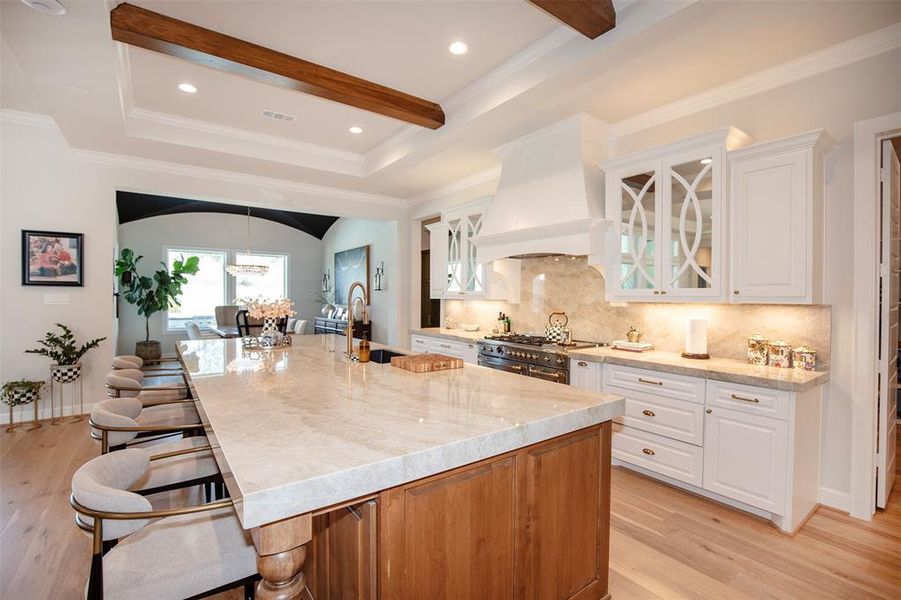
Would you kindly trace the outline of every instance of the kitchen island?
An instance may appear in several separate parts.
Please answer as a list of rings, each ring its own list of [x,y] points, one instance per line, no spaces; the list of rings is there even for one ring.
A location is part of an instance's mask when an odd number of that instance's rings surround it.
[[[258,553],[258,599],[301,597],[305,585],[313,598],[605,598],[607,591],[611,419],[623,414],[624,404],[620,396],[589,392],[470,365],[453,370],[418,375],[378,363],[357,364],[345,361],[343,336],[296,336],[290,349],[260,352],[242,349],[241,340],[204,340],[181,342],[178,348],[198,410],[243,528],[250,530]]]

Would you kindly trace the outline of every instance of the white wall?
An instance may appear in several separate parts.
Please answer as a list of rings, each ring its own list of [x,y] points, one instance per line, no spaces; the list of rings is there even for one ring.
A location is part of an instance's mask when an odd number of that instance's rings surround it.
[[[81,339],[104,336],[111,338],[85,358],[85,406],[105,397],[104,379],[114,348],[112,263],[117,240],[115,191],[122,190],[324,214],[366,218],[405,219],[405,209],[399,205],[387,205],[362,194],[209,169],[125,157],[72,151],[53,123],[46,118],[0,110],[0,161],[3,171],[0,217],[0,321],[0,381],[23,378],[46,379],[49,365],[44,358],[22,354],[57,321],[70,324]],[[85,236],[85,287],[60,289],[20,286],[20,230],[25,228],[82,232]],[[69,292],[69,306],[43,306],[43,294],[54,291]],[[384,322],[396,324],[400,303],[395,303],[394,316]],[[401,285],[395,272],[388,271],[392,286]],[[6,411],[0,411],[0,422],[6,419]],[[49,403],[45,400],[46,413],[49,417]]]
[[[848,284],[853,272],[854,243],[852,227],[855,215],[853,196],[853,122],[897,111],[901,103],[901,88],[898,84],[898,69],[901,64],[901,51],[895,50],[768,91],[737,100],[613,140],[609,143],[608,156],[613,157],[733,124],[751,135],[758,141],[766,141],[824,127],[837,144],[827,159],[826,180],[826,302],[832,306],[831,380],[826,387],[823,412],[821,485],[830,503],[846,510],[850,488],[851,421],[853,366],[851,347],[853,336],[853,291]],[[497,182],[482,182],[476,187],[421,204],[413,210],[409,230],[418,234],[418,220],[484,195]],[[409,292],[411,300],[418,297],[418,274],[413,273],[414,283]],[[418,322],[418,316],[410,315],[410,323]],[[409,252],[412,257],[419,249],[410,247]]]
[[[128,248],[145,257],[139,264],[139,272],[149,272],[156,269],[161,261],[165,261],[164,250],[166,246],[211,249],[242,250],[246,244],[247,217],[237,215],[211,213],[190,213],[154,217],[119,225],[119,249]],[[251,251],[288,254],[288,297],[294,301],[297,317],[311,321],[314,314],[318,314],[318,305],[315,296],[320,287],[322,242],[313,236],[282,224],[259,218],[251,218],[252,243]],[[119,327],[118,353],[132,353],[136,341],[145,339],[144,319],[138,315],[135,307],[121,300]],[[165,316],[161,313],[151,316],[150,325],[151,339],[162,341],[164,354],[173,354],[175,341],[187,337],[182,333],[169,333],[165,331]],[[227,303],[231,303],[234,298],[233,284],[228,286]],[[226,275],[227,284],[233,283],[230,276]],[[312,332],[312,321],[308,326],[308,331]]]
[[[401,273],[398,262],[399,244],[398,239],[399,225],[398,221],[380,221],[364,219],[342,218],[334,223],[323,238],[322,271],[329,270],[332,275],[331,285],[334,291],[334,253],[366,245],[370,245],[370,279],[366,286],[370,289],[370,316],[372,323],[373,341],[396,345],[403,339],[398,329],[400,323],[397,316],[399,299],[405,294],[401,288],[404,278],[397,276]],[[384,260],[386,276],[383,281],[383,291],[373,291],[375,268]],[[346,304],[346,298],[336,298],[335,302],[342,305]]]

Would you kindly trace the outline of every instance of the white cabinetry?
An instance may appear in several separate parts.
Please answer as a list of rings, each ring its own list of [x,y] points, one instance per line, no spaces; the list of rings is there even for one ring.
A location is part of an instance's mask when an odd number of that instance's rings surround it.
[[[607,243],[606,296],[609,301],[652,301],[721,300],[725,298],[725,228],[727,223],[724,196],[725,191],[726,151],[751,142],[749,136],[735,128],[727,128],[664,146],[657,147],[606,161],[600,165],[606,176],[606,215],[612,224]]]
[[[472,364],[478,364],[478,348],[475,341],[467,342],[414,334],[411,337],[411,347],[414,352],[419,353],[438,353],[463,359],[465,363]]]
[[[474,239],[481,232],[483,213],[492,198],[484,198],[442,214],[440,221],[426,226],[430,234],[430,261],[431,277],[430,298],[435,299],[494,299],[518,302],[520,294],[520,260],[502,259],[487,263],[480,261]]]
[[[731,206],[732,260],[730,298],[735,303],[821,303],[823,299],[824,225],[824,158],[832,143],[822,129],[788,138],[754,145],[730,152],[731,176],[730,202]]]
[[[602,387],[602,364],[582,360],[570,359],[570,386],[580,389],[590,391],[600,392]]]
[[[789,392],[609,364],[603,366],[602,391],[625,396],[625,414],[615,420],[612,450],[614,460],[671,483],[770,518],[784,531],[794,531],[818,503],[821,386],[802,392]]]

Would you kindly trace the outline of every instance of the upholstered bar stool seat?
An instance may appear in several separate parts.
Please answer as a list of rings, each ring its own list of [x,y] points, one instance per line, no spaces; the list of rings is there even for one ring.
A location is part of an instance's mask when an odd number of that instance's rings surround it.
[[[188,390],[184,379],[181,375],[175,376],[149,377],[137,369],[117,369],[107,374],[106,383],[110,395],[116,397],[136,397],[140,398],[144,407],[188,398]]]
[[[133,491],[139,491],[160,488],[164,488],[196,480],[215,478],[220,474],[217,464],[210,450],[206,450],[173,456],[152,461],[143,476],[136,481],[129,489]],[[188,450],[204,448],[209,445],[209,440],[204,436],[196,436],[169,443],[155,445],[141,449],[148,457]]]
[[[141,358],[135,355],[119,355],[114,357],[111,363],[111,368],[116,369],[133,369],[145,370],[149,372],[161,370],[170,371],[177,371],[181,370],[181,365],[177,359],[168,358],[164,359],[159,362],[145,363]]]
[[[72,505],[76,509],[80,526],[94,534],[94,561],[85,597],[125,600],[149,600],[187,598],[231,585],[249,585],[256,574],[256,553],[250,535],[242,527],[229,501],[221,501],[210,505],[154,512],[147,499],[127,490],[140,481],[151,462],[145,451],[131,449],[96,457],[77,470],[72,480]],[[120,540],[104,554],[100,541]],[[166,512],[187,513],[166,517]],[[158,515],[164,518],[151,522]]]
[[[178,402],[164,405],[144,407],[139,398],[110,398],[95,404],[92,408],[90,421],[93,427],[92,436],[96,439],[106,438],[104,453],[108,447],[117,447],[132,441],[149,428],[158,428],[168,427],[168,432],[163,431],[159,434],[178,433],[179,427],[192,426],[194,431],[199,430],[200,419],[192,402]],[[118,431],[114,428],[129,428],[127,431]],[[113,428],[105,431],[104,428]]]

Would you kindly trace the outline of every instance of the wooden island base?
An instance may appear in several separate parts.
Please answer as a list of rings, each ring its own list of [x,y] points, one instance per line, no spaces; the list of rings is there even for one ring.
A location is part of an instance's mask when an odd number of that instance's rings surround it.
[[[533,600],[559,599],[596,600],[608,597],[611,441],[611,426],[608,422],[381,492],[372,499],[314,517],[303,569],[309,594],[314,600],[361,599],[427,599],[483,600],[515,598]],[[265,598],[290,596],[271,593],[281,586],[260,582]],[[288,533],[283,551],[303,538]],[[277,575],[282,582],[294,579],[283,572]],[[281,523],[286,528],[299,517]]]

